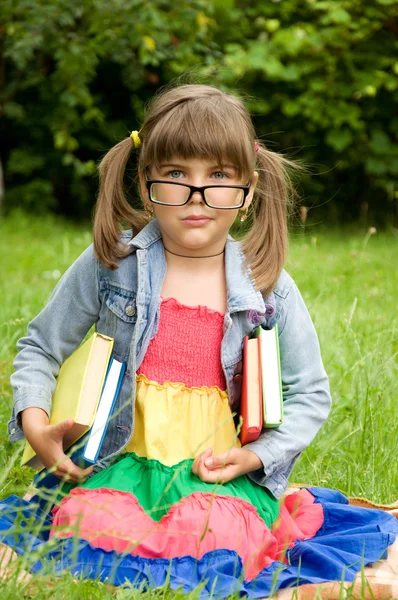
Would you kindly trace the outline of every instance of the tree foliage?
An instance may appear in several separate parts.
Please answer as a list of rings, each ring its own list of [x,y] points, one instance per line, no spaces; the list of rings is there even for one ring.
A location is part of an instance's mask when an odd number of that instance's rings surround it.
[[[240,9],[235,6],[229,16],[239,27],[219,25],[224,34],[223,43],[224,55],[223,62],[228,71],[220,79],[231,86],[239,80],[239,88],[249,91],[255,97],[248,103],[258,116],[257,120],[261,133],[284,149],[289,149],[310,166],[314,174],[305,184],[305,202],[311,206],[327,203],[328,212],[338,211],[341,217],[355,217],[369,206],[382,217],[393,211],[393,204],[397,199],[395,183],[398,175],[398,114],[396,110],[398,98],[398,5],[390,0],[323,0],[290,0],[286,2],[248,2]]]
[[[155,92],[158,85],[175,76],[179,64],[189,69],[210,52],[205,34],[204,0],[190,0],[180,3],[165,1],[148,2],[136,0],[3,0],[2,11],[4,25],[1,42],[1,109],[2,133],[7,139],[3,160],[6,164],[7,205],[23,203],[29,207],[57,207],[65,213],[82,213],[92,206],[96,162],[104,152],[137,125],[142,117],[144,100]]]
[[[0,130],[5,142],[0,150],[5,172],[6,206],[22,205],[39,210],[51,209],[71,215],[87,215],[93,206],[96,188],[96,163],[108,148],[141,124],[145,102],[164,84],[185,73],[193,71],[195,79],[242,93],[254,115],[259,136],[273,147],[303,161],[312,173],[305,175],[300,185],[305,204],[318,208],[315,214],[354,219],[369,207],[380,219],[390,218],[398,198],[394,183],[398,174],[398,117],[396,111],[398,96],[398,8],[395,0],[287,0],[263,2],[259,0],[187,0],[183,2],[127,0],[3,0],[1,9],[0,48]]]

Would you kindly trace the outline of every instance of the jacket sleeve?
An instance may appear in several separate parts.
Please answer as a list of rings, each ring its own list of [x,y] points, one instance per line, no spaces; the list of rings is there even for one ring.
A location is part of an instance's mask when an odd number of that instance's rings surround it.
[[[289,470],[298,456],[312,441],[329,414],[331,403],[331,399],[328,379],[322,362],[317,334],[301,295],[296,285],[293,282],[284,299],[278,321],[282,384],[284,404],[284,421],[278,428],[265,430],[255,442],[249,443],[245,447],[255,452],[262,462],[264,468],[250,473],[249,477],[260,485],[266,486],[267,478],[277,472]]]
[[[15,370],[10,379],[14,394],[14,403],[11,419],[8,424],[9,439],[14,442],[24,437],[20,422],[20,412],[29,407],[40,407],[50,415],[52,399],[60,366],[80,344],[93,324],[97,322],[100,308],[98,281],[98,264],[91,245],[65,273],[55,288],[45,308],[29,323],[26,336],[17,341],[18,353],[13,364]]]

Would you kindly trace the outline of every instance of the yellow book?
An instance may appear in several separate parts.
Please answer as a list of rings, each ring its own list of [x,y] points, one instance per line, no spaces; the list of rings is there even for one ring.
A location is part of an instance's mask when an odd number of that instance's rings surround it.
[[[50,424],[55,424],[71,418],[75,421],[74,425],[66,434],[64,440],[64,449],[68,449],[90,428],[93,422],[113,349],[113,339],[95,332],[91,337],[78,348],[72,354],[64,363],[60,369],[55,390],[52,401],[52,408],[50,418]],[[21,465],[28,465],[39,470],[44,467],[30,444],[26,440]]]

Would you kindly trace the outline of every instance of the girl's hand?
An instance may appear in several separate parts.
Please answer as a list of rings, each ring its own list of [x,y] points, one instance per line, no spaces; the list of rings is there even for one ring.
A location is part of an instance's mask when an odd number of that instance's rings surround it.
[[[258,469],[262,467],[262,462],[253,451],[243,448],[232,448],[232,449],[216,456],[212,455],[212,449],[208,449],[196,457],[192,465],[192,470],[202,481],[212,483],[225,483],[239,476]]]
[[[42,409],[36,408],[29,408],[22,411],[22,422],[24,433],[30,444],[35,451],[45,467],[48,469],[54,468],[53,474],[60,478],[61,480],[73,483],[82,483],[92,471],[93,467],[83,469],[74,464],[70,458],[66,456],[63,450],[63,439],[66,432],[72,427],[74,423],[73,418],[54,425],[49,424],[47,415]]]

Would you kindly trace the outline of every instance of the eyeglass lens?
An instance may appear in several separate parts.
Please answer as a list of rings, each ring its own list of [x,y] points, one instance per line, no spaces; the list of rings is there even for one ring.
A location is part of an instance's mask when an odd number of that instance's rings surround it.
[[[241,205],[244,197],[244,191],[240,189],[231,188],[220,186],[209,188],[204,191],[206,201],[211,207],[218,208],[232,208]],[[172,205],[183,205],[187,200],[190,193],[190,188],[184,186],[178,185],[158,183],[151,184],[151,199],[157,202]]]

